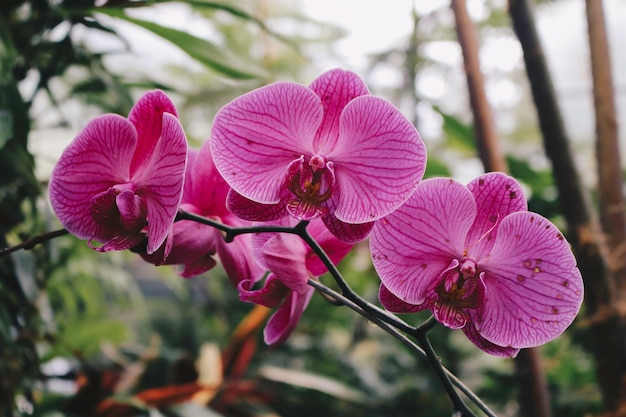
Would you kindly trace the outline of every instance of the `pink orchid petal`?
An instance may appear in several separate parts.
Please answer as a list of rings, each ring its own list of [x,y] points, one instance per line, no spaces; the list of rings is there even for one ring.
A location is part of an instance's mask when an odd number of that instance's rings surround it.
[[[184,264],[183,268],[179,275],[184,278],[191,278],[195,276],[199,275],[208,271],[215,267],[217,263],[215,259],[208,253],[204,255]]]
[[[205,142],[197,154],[197,158],[193,166],[187,168],[190,173],[188,177],[191,181],[191,193],[189,197],[195,206],[206,216],[211,216],[224,217],[230,214],[226,206],[226,199],[229,192],[230,188],[226,182],[221,176],[215,166],[211,153],[209,143]]]
[[[413,196],[399,209],[388,216],[376,222],[370,236],[370,249],[374,265],[382,282],[394,295],[408,303],[420,305],[426,300],[431,286],[449,266],[451,261],[462,257],[465,237],[475,217],[475,203],[473,197],[466,187],[452,180],[437,178],[422,181]]]
[[[229,279],[236,286],[242,281],[248,281],[254,283],[258,281],[262,278],[264,270],[256,261],[252,253],[252,239],[251,235],[239,235],[231,243],[226,243],[223,239],[219,239],[217,243],[217,253]]]
[[[321,220],[317,219],[311,221],[307,227],[309,233],[321,247],[328,256],[333,264],[337,265],[349,252],[352,249],[353,245],[340,240],[333,235],[325,226]],[[320,276],[328,271],[326,267],[319,258],[309,248],[306,263],[307,270],[314,276]]]
[[[379,300],[383,307],[387,310],[393,313],[400,314],[405,314],[412,313],[420,311],[424,309],[423,305],[416,305],[407,303],[397,297],[392,293],[381,283],[379,290]]]
[[[507,347],[499,346],[482,337],[476,329],[472,321],[470,321],[463,328],[463,332],[470,341],[480,349],[487,353],[495,356],[515,358],[519,352],[520,348]]]
[[[479,321],[475,322],[477,329],[481,336],[497,345],[519,348],[538,346],[558,336],[571,324],[579,310],[583,299],[583,286],[580,272],[576,266],[576,262],[568,243],[557,228],[545,218],[533,212],[516,212],[507,216],[500,225],[497,238],[490,257],[486,258],[481,268],[485,271],[485,303],[479,311]]]
[[[264,263],[287,287],[297,292],[302,292],[307,288],[309,276],[306,265],[307,252],[307,248],[300,237],[291,234],[277,233],[266,242],[262,248]]]
[[[263,247],[269,240],[278,235],[278,233],[256,233],[252,235],[252,247],[254,256],[258,264],[265,269],[270,269],[266,263],[263,248]],[[299,222],[290,216],[286,216],[279,219],[274,222],[268,223],[252,223],[253,226],[259,226],[271,224],[271,225],[278,226],[293,227]],[[303,246],[304,242],[302,242]]]
[[[116,205],[119,211],[119,217],[125,229],[138,231],[142,229],[145,223],[146,215],[146,208],[142,201],[141,197],[137,195],[131,190],[125,190],[116,197]]]
[[[321,217],[324,223],[330,232],[338,238],[348,243],[356,243],[366,239],[369,235],[374,225],[374,222],[369,222],[357,224],[343,222],[332,214]],[[331,214],[335,211],[336,203],[336,199],[332,198],[325,202]]]
[[[117,196],[119,191],[114,187],[110,187],[107,191],[99,193],[92,197],[90,206],[89,208],[92,219],[97,220],[99,226],[107,228],[107,233],[98,233],[97,240],[106,240],[115,235],[122,225],[120,223],[120,212],[117,206]],[[132,191],[129,191],[132,195]],[[97,236],[91,236],[95,238]]]
[[[264,331],[264,340],[269,345],[274,345],[279,344],[285,341],[296,327],[314,292],[313,288],[309,287],[304,293],[300,293],[293,291],[285,300],[275,313],[269,319]]]
[[[278,307],[283,301],[292,291],[281,282],[274,274],[270,274],[267,278],[262,288],[255,290],[253,288],[254,282],[250,281],[241,281],[238,285],[239,296],[241,301],[255,303],[270,308]]]
[[[193,221],[182,220],[174,223],[173,230],[173,246],[170,252],[167,256],[163,264],[168,265],[184,264],[189,263],[207,254],[214,255],[216,251],[216,244],[221,240],[221,236],[217,230],[209,226]],[[155,263],[152,256],[157,254],[157,252],[151,255],[141,255],[150,262]]]
[[[339,138],[339,122],[341,113],[348,102],[359,96],[368,95],[369,91],[363,82],[357,75],[352,72],[339,69],[335,69],[326,72],[312,82],[310,88],[320,97],[324,112],[324,116],[321,124],[316,134],[313,146],[315,153],[327,154],[333,151]]]
[[[507,215],[514,212],[527,210],[527,204],[521,187],[516,180],[500,172],[493,172],[480,176],[466,186],[475,197],[477,208],[477,214],[476,219],[467,236],[466,245],[469,249],[469,256],[475,259],[481,259],[487,254],[494,244],[499,224]]]
[[[130,232],[120,231],[120,233],[107,241],[100,247],[95,247],[89,243],[90,247],[98,252],[104,252],[124,250],[129,249],[137,245],[143,241],[145,237],[143,234]]]
[[[267,222],[277,220],[286,215],[286,200],[283,200],[276,204],[266,204],[258,203],[243,196],[231,188],[227,196],[226,206],[233,214],[242,219],[250,221]]]
[[[464,327],[468,321],[469,317],[465,312],[448,303],[435,303],[431,309],[436,320],[445,326],[451,329],[460,329]]]
[[[92,198],[117,184],[127,183],[130,179],[129,165],[137,142],[136,132],[131,124],[123,117],[116,115],[104,115],[91,120],[63,152],[52,173],[49,188],[50,202],[61,224],[72,234],[83,239],[109,239],[111,235],[107,228],[97,224],[92,217],[90,209]]]
[[[176,117],[168,113],[163,113],[163,120],[161,137],[152,155],[152,159],[147,164],[143,175],[135,179],[138,188],[137,192],[145,196],[148,213],[147,217],[148,223],[148,243],[147,250],[148,254],[155,252],[168,236],[174,222],[182,196],[187,153],[187,140],[181,125]]]
[[[183,189],[183,193],[181,201],[181,209],[183,209],[182,205],[188,203],[195,207],[196,205],[194,203],[196,199],[194,186],[198,182],[202,181],[195,181],[194,178],[197,177],[193,174],[196,165],[196,161],[198,156],[199,151],[189,148],[188,147],[187,156],[187,160],[184,179]]]
[[[162,133],[163,114],[168,113],[177,117],[176,109],[171,101],[164,92],[158,90],[154,90],[143,95],[135,104],[129,113],[128,120],[134,125],[138,135],[138,141],[136,151],[134,154],[130,172],[134,174],[140,169],[150,160]]]
[[[215,117],[212,129],[210,145],[216,167],[230,186],[245,197],[260,203],[276,203],[280,200],[288,165],[303,154],[308,155],[312,154],[312,141],[322,120],[323,112],[319,97],[308,88],[298,84],[282,82],[269,85],[250,92],[234,100],[222,108]]]
[[[346,223],[364,223],[379,219],[396,209],[409,198],[422,178],[426,167],[426,149],[416,129],[401,112],[385,100],[370,96],[362,96],[354,99],[346,105],[340,120],[340,137],[335,151],[327,157],[334,162],[340,198],[334,215]]]

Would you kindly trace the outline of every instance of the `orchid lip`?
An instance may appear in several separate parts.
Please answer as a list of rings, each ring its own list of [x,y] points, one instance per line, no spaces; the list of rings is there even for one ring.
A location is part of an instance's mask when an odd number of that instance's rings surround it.
[[[327,214],[328,209],[322,204],[331,198],[332,194],[332,163],[326,161],[323,156],[317,154],[309,159],[308,165],[303,163],[304,158],[301,156],[299,167],[293,172],[292,176],[287,185],[288,190],[292,192],[296,198],[289,202],[287,206],[288,211],[294,216],[303,220],[306,220]],[[331,178],[330,182],[328,178],[330,173]]]

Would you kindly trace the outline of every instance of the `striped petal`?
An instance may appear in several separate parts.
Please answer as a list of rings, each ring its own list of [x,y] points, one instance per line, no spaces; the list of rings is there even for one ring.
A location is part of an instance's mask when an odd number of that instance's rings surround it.
[[[275,345],[284,342],[290,335],[296,327],[314,292],[313,287],[309,287],[302,293],[292,291],[273,315],[269,319],[264,331],[264,340],[269,345]]]
[[[244,197],[260,203],[276,203],[280,200],[281,194],[288,168],[291,162],[303,155],[312,156],[312,142],[323,116],[323,110],[318,96],[307,87],[293,83],[283,83],[269,85],[240,96],[222,108],[216,116],[212,128],[210,145],[216,167],[230,186]]]
[[[145,94],[138,100],[129,113],[128,119],[135,127],[138,137],[138,141],[131,167],[131,173],[135,174],[145,166],[150,160],[160,138],[162,133],[163,113],[169,113],[177,117],[177,112],[171,100],[167,97],[165,93],[159,90],[154,90]]]
[[[502,220],[491,256],[485,259],[482,267],[485,272],[485,303],[478,311],[478,316],[475,322],[476,328],[482,337],[497,345],[519,348],[538,346],[557,337],[571,324],[579,310],[583,299],[583,285],[581,275],[569,245],[557,228],[545,218],[532,212],[518,212],[511,214]]]
[[[63,226],[72,234],[83,239],[92,239],[104,242],[113,237],[113,233],[106,227],[96,222],[91,213],[92,198],[105,192],[115,185],[127,183],[130,179],[129,167],[137,141],[135,129],[125,118],[117,115],[104,115],[91,120],[63,152],[52,173],[49,186],[49,192],[52,208]]]
[[[138,188],[137,192],[145,196],[147,208],[148,232],[148,243],[147,250],[148,254],[155,252],[167,237],[171,230],[182,196],[187,153],[187,141],[183,129],[176,117],[168,113],[163,113],[163,117],[161,137],[154,151],[151,159],[147,164],[142,176],[133,179]]]
[[[425,301],[433,284],[448,267],[453,259],[461,259],[465,237],[475,217],[475,205],[473,197],[466,187],[452,180],[438,178],[422,181],[416,191],[404,205],[390,215],[376,222],[370,236],[370,246],[373,263],[384,286],[397,297],[408,303],[419,305]]]
[[[346,223],[364,223],[376,220],[390,213],[404,203],[415,190],[424,173],[426,164],[426,149],[417,131],[398,109],[383,99],[370,96],[360,96],[349,102],[345,107],[340,119],[340,136],[335,150],[326,156],[335,164],[335,172],[340,194],[335,216]]]
[[[496,356],[515,358],[519,352],[520,348],[507,347],[499,346],[489,341],[480,335],[480,334],[476,329],[472,321],[470,321],[463,328],[463,332],[470,341],[480,349],[489,354]]]
[[[369,91],[361,79],[355,73],[339,69],[335,69],[326,72],[316,79],[309,87],[320,97],[324,112],[324,116],[321,124],[316,134],[313,146],[315,153],[328,154],[334,150],[339,138],[339,122],[341,113],[348,102],[359,96],[368,95]]]
[[[527,210],[527,204],[521,187],[515,179],[500,172],[492,172],[481,176],[470,182],[467,187],[474,196],[477,207],[477,216],[468,234],[466,241],[466,248],[468,248],[468,256],[476,260],[484,258],[493,246],[496,237],[499,224],[510,213]]]

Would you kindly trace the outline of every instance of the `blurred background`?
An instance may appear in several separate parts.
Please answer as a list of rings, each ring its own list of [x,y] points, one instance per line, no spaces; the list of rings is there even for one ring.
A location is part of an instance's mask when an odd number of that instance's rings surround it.
[[[126,115],[136,99],[149,89],[161,88],[174,100],[191,146],[197,149],[209,136],[213,116],[225,104],[242,93],[274,81],[287,80],[308,84],[325,70],[340,67],[359,73],[373,93],[392,101],[416,125],[429,150],[427,176],[450,176],[465,183],[486,170],[506,170],[524,185],[530,208],[553,220],[571,240],[586,281],[587,300],[578,319],[564,335],[530,354],[530,361],[494,358],[474,348],[461,333],[435,327],[431,340],[444,363],[501,416],[626,416],[626,328],[623,305],[625,299],[623,193],[626,104],[626,4],[623,0],[475,0],[459,1],[293,0],[135,0],[1,0],[0,15],[0,247],[14,245],[32,236],[60,228],[46,198],[47,180],[62,150],[91,118],[109,112]],[[281,347],[264,346],[261,332],[270,311],[240,302],[220,266],[191,280],[177,277],[175,268],[151,266],[129,252],[98,254],[76,238],[65,236],[0,259],[0,416],[301,416],[451,416],[452,406],[426,363],[361,317],[316,295],[294,334]],[[375,302],[379,281],[371,265],[367,243],[362,243],[339,266],[355,291]],[[600,73],[609,68],[609,88],[602,88]],[[416,325],[428,316],[417,314],[404,317]],[[482,75],[478,86],[472,64],[478,62]],[[604,7],[600,27],[594,10]],[[616,186],[608,190],[606,178],[614,178]]]

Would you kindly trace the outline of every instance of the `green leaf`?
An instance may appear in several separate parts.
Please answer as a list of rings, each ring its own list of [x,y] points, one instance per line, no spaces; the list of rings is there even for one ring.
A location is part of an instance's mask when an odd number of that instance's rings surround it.
[[[449,146],[453,147],[460,151],[475,154],[476,149],[474,132],[472,126],[466,124],[456,117],[443,111],[437,106],[433,106],[433,110],[441,115],[443,119],[443,130],[446,136]]]
[[[441,177],[451,177],[452,173],[447,165],[439,159],[431,155],[430,154],[427,163],[426,172],[425,170],[424,178]]]
[[[57,335],[57,342],[51,351],[47,352],[42,358],[43,362],[57,356],[68,356],[68,354],[79,352],[83,357],[90,357],[99,352],[101,345],[105,342],[118,345],[127,340],[129,332],[127,324],[119,320],[98,320],[91,315],[81,320],[74,322],[60,331]]]
[[[0,149],[2,149],[6,143],[13,135],[13,120],[12,115],[9,111],[4,109],[0,109]]]
[[[191,57],[208,67],[224,75],[234,79],[252,79],[259,78],[263,73],[260,69],[251,69],[251,64],[242,62],[236,57],[209,41],[179,30],[167,27],[151,22],[131,17],[125,14],[122,9],[110,8],[100,8],[93,10],[101,13],[127,21],[143,28],[172,43],[177,46]]]

